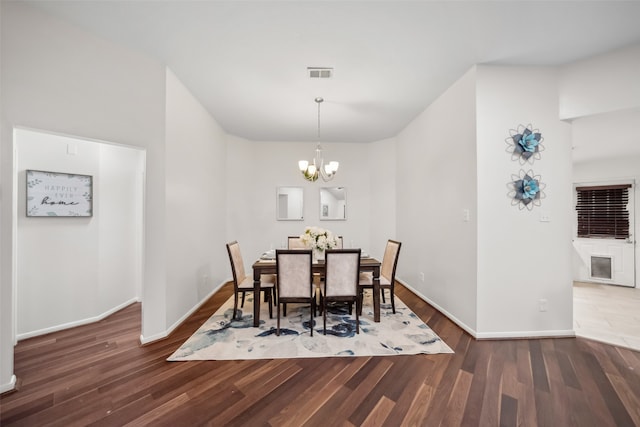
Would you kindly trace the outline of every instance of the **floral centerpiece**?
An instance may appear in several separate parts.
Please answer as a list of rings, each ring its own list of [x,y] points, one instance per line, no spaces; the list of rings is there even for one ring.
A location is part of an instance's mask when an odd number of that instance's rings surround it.
[[[306,227],[304,233],[299,236],[306,248],[312,249],[313,253],[315,259],[324,259],[325,250],[336,248],[338,245],[338,239],[331,231],[318,227]]]

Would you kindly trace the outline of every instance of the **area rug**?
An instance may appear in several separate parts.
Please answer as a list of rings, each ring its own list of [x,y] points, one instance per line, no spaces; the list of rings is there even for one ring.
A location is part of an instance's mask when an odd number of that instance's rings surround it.
[[[372,294],[366,291],[360,323],[360,333],[356,334],[355,313],[350,316],[346,305],[336,305],[329,308],[327,318],[327,333],[323,334],[323,315],[314,316],[313,336],[310,335],[309,314],[309,305],[288,303],[286,317],[281,317],[280,337],[276,335],[276,311],[274,306],[273,319],[269,318],[267,303],[261,303],[260,324],[258,328],[253,327],[253,299],[248,293],[239,320],[232,320],[233,296],[219,309],[177,350],[167,360],[172,361],[207,360],[230,360],[362,356],[380,356],[445,353],[454,353],[449,347],[396,296],[396,315],[392,311],[390,301],[381,304],[381,322],[373,322]]]

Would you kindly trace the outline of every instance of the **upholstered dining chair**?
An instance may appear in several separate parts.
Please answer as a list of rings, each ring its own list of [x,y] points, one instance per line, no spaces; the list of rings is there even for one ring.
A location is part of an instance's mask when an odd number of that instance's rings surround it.
[[[307,249],[299,236],[288,236],[288,243],[287,248],[291,250],[295,249],[298,250],[303,249],[301,250]]]
[[[308,249],[303,242],[300,236],[288,236],[288,249],[293,250],[303,250]],[[321,283],[324,279],[320,273],[314,273],[314,283]],[[342,250],[343,246],[343,240],[342,236],[337,236],[338,243],[337,248]],[[322,308],[322,293],[320,288],[318,288],[320,291],[320,308]],[[283,312],[286,317],[286,304],[283,304]]]
[[[385,302],[384,290],[387,289],[390,291],[390,295],[393,313],[395,314],[395,299],[394,295],[395,275],[399,254],[401,246],[401,242],[395,241],[390,239],[387,243],[381,265],[380,277],[379,278],[382,297],[383,302]],[[360,309],[362,309],[363,289],[373,289],[373,276],[371,272],[365,272],[360,274],[359,281],[359,293]]]
[[[232,269],[234,286],[234,310],[233,319],[237,319],[238,309],[238,301],[240,294],[242,297],[241,307],[244,307],[245,294],[248,292],[253,292],[254,288],[253,277],[245,274],[244,264],[238,241],[234,241],[226,244]],[[261,275],[260,290],[264,293],[269,305],[269,315],[272,319],[272,307],[275,300],[276,280],[276,275],[270,274],[268,275]]]
[[[327,250],[325,256],[325,274],[323,298],[323,323],[324,333],[326,336],[326,321],[328,304],[332,302],[345,302],[351,304],[356,303],[356,331],[359,335],[359,322],[360,302],[358,289],[360,268],[360,261],[361,249],[335,249],[333,250]]]
[[[277,312],[277,329],[276,334],[280,336],[280,305],[290,303],[306,303],[310,304],[310,321],[309,325],[312,337],[313,335],[313,318],[315,314],[316,307],[315,298],[315,286],[313,282],[312,267],[312,255],[311,250],[276,250],[277,292],[276,310]]]

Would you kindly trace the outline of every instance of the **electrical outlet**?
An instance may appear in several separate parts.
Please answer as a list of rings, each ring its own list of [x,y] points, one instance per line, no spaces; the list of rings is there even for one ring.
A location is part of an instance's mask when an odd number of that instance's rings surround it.
[[[545,299],[540,299],[539,302],[539,311],[542,312],[546,312],[547,310],[547,300]]]
[[[420,279],[423,283],[425,280],[425,276],[423,272],[420,272]]]

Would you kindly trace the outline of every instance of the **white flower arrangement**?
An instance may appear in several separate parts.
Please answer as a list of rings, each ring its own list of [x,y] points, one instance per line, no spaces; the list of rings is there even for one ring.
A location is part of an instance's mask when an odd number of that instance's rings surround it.
[[[306,227],[304,233],[300,237],[301,240],[307,248],[320,252],[324,252],[324,250],[336,248],[338,245],[338,239],[331,231],[318,227]]]

